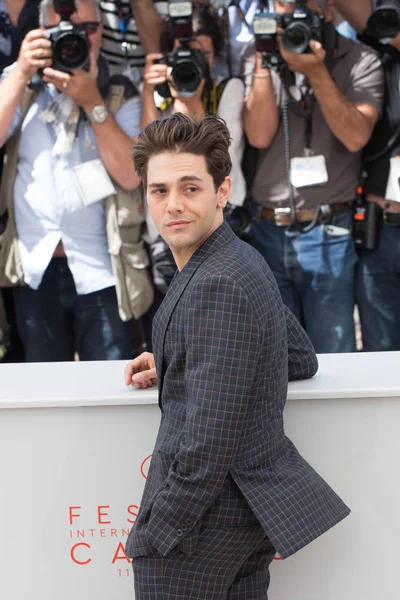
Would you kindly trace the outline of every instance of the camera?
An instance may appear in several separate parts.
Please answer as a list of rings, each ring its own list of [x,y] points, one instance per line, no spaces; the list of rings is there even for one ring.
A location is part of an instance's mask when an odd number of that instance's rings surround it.
[[[54,11],[61,16],[61,21],[55,26],[46,29],[46,36],[52,43],[53,60],[52,67],[57,70],[65,72],[69,72],[75,69],[89,70],[90,64],[90,45],[87,32],[78,25],[71,24],[70,17],[76,9],[74,0],[53,0]]]
[[[172,26],[173,38],[179,40],[180,46],[173,52],[169,53],[160,60],[160,62],[169,66],[172,68],[171,77],[174,87],[181,97],[190,97],[194,95],[200,84],[202,79],[207,77],[208,73],[208,64],[205,55],[202,50],[195,48],[190,48],[189,43],[193,38],[192,19],[193,7],[192,2],[188,2],[180,0],[170,0],[168,6],[169,19]]]
[[[317,12],[305,6],[299,1],[293,12],[288,14],[282,14],[278,15],[264,10],[257,12],[254,18],[253,27],[256,42],[256,50],[262,54],[262,68],[278,68],[283,63],[279,50],[279,46],[277,36],[278,26],[283,29],[282,44],[288,51],[297,54],[310,53],[309,41],[312,39],[322,42],[325,18]]]
[[[223,211],[225,221],[227,222],[235,234],[241,239],[247,240],[247,235],[250,231],[252,223],[252,216],[250,210],[245,206],[235,206],[228,202],[226,206]]]
[[[372,13],[368,20],[366,28],[366,33],[371,36],[377,39],[382,43],[387,43],[393,39],[400,31],[400,7],[393,3],[385,3],[373,1],[372,4]]]
[[[322,42],[323,32],[323,27],[325,18],[317,12],[304,6],[297,6],[291,14],[284,14],[279,16],[279,23],[284,29],[282,40],[282,45],[290,52],[297,54],[310,53],[309,44],[311,40]]]

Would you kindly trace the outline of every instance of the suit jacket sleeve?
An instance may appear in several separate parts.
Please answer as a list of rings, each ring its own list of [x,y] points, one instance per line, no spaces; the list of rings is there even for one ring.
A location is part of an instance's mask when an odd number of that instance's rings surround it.
[[[214,276],[203,282],[197,283],[193,292],[193,302],[185,320],[185,345],[186,353],[185,380],[187,392],[186,425],[184,438],[164,486],[158,490],[150,515],[147,532],[149,543],[165,556],[175,546],[195,527],[197,522],[219,494],[234,459],[249,406],[250,390],[254,381],[261,335],[247,297],[239,285],[226,276]],[[272,325],[271,336],[277,335]]]
[[[287,328],[288,346],[288,373],[289,381],[292,381],[311,378],[318,371],[318,362],[316,354],[312,344],[308,336],[292,312],[285,305],[285,311]]]

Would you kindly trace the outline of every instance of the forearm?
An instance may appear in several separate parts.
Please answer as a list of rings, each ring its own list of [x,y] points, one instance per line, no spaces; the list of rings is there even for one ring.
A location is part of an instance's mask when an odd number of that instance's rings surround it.
[[[105,122],[100,124],[93,123],[92,126],[96,137],[97,145],[101,159],[108,173],[116,183],[126,190],[136,189],[140,184],[140,180],[134,169],[132,161],[132,148],[135,141],[123,132],[117,123],[113,115],[109,114]]]
[[[371,13],[371,4],[370,0],[336,0],[335,7],[338,13],[356,29],[360,34],[364,31],[368,18]]]
[[[324,64],[323,64],[309,76],[310,83],[327,124],[334,135],[350,152],[358,152],[365,146],[369,139],[372,129],[371,124],[367,117],[360,112],[357,107],[342,94],[331,77]]]
[[[191,116],[195,116],[199,119],[203,118],[205,114],[201,99],[197,98],[188,98],[184,101],[177,97],[174,102],[174,113],[179,112]]]
[[[276,133],[279,123],[279,115],[276,103],[276,99],[271,76],[264,78],[253,77],[251,90],[249,95],[245,100],[243,111],[243,124],[245,132],[250,144],[257,148],[262,149],[267,148],[271,143]]]
[[[160,48],[161,24],[161,19],[154,7],[152,0],[132,0],[132,10],[135,20],[139,37],[146,54],[155,52],[159,52]]]
[[[285,312],[288,346],[288,377],[289,381],[293,381],[311,378],[315,375],[318,369],[318,360],[313,346],[308,336],[293,313],[285,306]]]
[[[0,146],[3,146],[7,139],[9,130],[13,119],[21,100],[28,81],[26,77],[19,68],[17,65],[5,78],[0,84]]]
[[[158,118],[158,111],[154,101],[154,86],[147,86],[144,83],[143,90],[141,99],[142,101],[141,128],[142,130],[149,124]]]

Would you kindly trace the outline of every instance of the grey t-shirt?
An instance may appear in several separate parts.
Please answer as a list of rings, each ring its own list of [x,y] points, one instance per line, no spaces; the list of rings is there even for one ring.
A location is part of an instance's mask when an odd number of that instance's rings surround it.
[[[295,189],[296,205],[300,208],[308,208],[320,205],[349,201],[354,199],[359,180],[361,165],[361,152],[352,153],[334,136],[324,118],[320,106],[316,104],[312,117],[312,150],[315,155],[321,154],[325,156],[329,180],[326,184]],[[367,47],[339,35],[336,60],[331,75],[339,89],[348,100],[354,103],[365,103],[381,109],[384,88],[383,71],[380,61],[374,51]],[[258,153],[257,169],[252,192],[253,202],[272,208],[289,206],[289,188],[287,182],[285,162],[283,121],[281,117],[278,130],[270,146]],[[289,117],[291,144],[291,157],[304,157],[305,133],[306,121],[289,110]],[[244,71],[247,95],[250,90],[255,58],[254,45],[249,45],[244,57]],[[284,97],[280,76],[272,70],[272,78],[278,106],[283,107]]]

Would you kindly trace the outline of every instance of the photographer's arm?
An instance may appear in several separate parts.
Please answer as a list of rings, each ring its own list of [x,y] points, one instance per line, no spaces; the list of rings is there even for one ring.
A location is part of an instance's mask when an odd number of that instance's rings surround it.
[[[132,11],[136,24],[139,37],[146,54],[160,51],[160,45],[161,27],[162,23],[161,18],[154,7],[152,0],[132,0]]]
[[[44,38],[44,29],[38,29],[29,32],[22,43],[18,59],[14,69],[8,74],[0,84],[0,147],[7,141],[9,131],[15,114],[21,101],[26,86],[39,67],[45,67],[51,64],[51,45],[50,41]]]
[[[261,69],[261,63],[262,59],[260,53],[256,53],[255,65],[250,92],[245,99],[243,111],[243,124],[245,133],[250,144],[255,147],[261,149],[267,148],[271,143],[276,133],[279,123],[279,115],[274,88],[272,81],[271,72],[267,69]]]
[[[158,111],[154,99],[154,93],[157,85],[165,83],[167,75],[167,66],[156,62],[162,58],[162,54],[156,53],[151,53],[146,56],[145,63],[145,69],[143,79],[142,100],[141,131],[150,123],[158,118]]]
[[[127,190],[136,189],[140,184],[140,180],[133,167],[131,153],[136,138],[132,138],[123,131],[112,114],[109,114],[104,122],[99,124],[93,123],[91,124],[96,137],[96,141],[101,159],[108,173],[118,185]],[[97,86],[97,61],[91,56],[91,65],[93,65],[88,73],[82,70],[77,70],[70,74],[49,68],[44,69],[44,82],[53,83],[58,90],[66,94],[83,109],[88,115],[94,107],[104,105],[104,101]]]
[[[335,4],[335,8],[340,15],[360,34],[364,31],[368,18],[371,13],[371,0],[336,0]]]
[[[331,131],[340,142],[351,152],[359,152],[367,143],[379,116],[379,109],[368,103],[358,103],[350,101],[339,89],[333,80],[324,63],[326,52],[319,42],[312,40],[309,45],[313,53],[307,54],[296,54],[289,52],[281,45],[281,55],[287,63],[291,71],[301,73],[307,76],[323,115]]]

